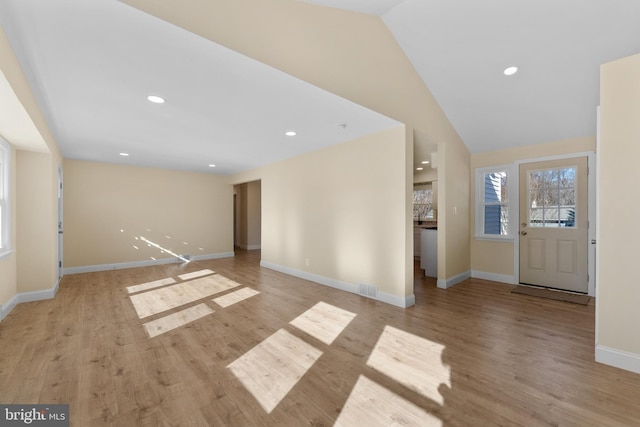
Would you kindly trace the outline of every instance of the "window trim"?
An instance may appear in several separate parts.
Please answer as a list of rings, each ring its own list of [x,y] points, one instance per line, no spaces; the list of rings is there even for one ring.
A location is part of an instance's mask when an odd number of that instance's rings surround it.
[[[517,222],[518,199],[517,188],[517,181],[516,170],[513,164],[475,168],[475,217],[474,238],[478,240],[509,241],[514,241],[516,237],[516,233],[515,222]],[[508,179],[508,183],[507,187],[508,195],[507,208],[508,222],[506,235],[488,234],[484,233],[484,175],[496,172],[506,172]]]
[[[12,228],[11,217],[11,187],[10,183],[11,177],[11,147],[6,140],[0,137],[0,205],[2,208],[2,216],[0,219],[0,260],[14,251],[11,245]]]
[[[435,216],[433,206],[433,187],[427,188],[415,188],[418,187],[423,187],[423,185],[416,185],[414,182],[414,187],[413,192],[421,190],[431,191],[432,200],[430,204],[418,203],[419,204],[413,203],[412,205],[414,214],[415,212],[415,206],[429,206],[429,211],[427,216],[419,218],[412,214],[412,219],[414,222],[421,221],[434,221]],[[428,186],[425,183],[424,187]]]

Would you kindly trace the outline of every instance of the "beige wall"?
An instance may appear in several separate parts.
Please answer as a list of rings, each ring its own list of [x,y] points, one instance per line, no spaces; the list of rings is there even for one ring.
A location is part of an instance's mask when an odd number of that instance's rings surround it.
[[[240,246],[242,242],[246,239],[245,236],[246,231],[243,227],[243,209],[242,205],[243,193],[244,184],[233,185],[234,203],[234,246]]]
[[[167,259],[173,256],[141,241],[143,237],[177,254],[188,254],[192,256],[203,256],[229,253],[233,251],[233,196],[232,187],[225,176],[136,167],[72,160],[64,160],[65,184],[64,203],[65,237],[64,244],[65,268],[69,268],[148,261],[154,259]]]
[[[413,181],[414,183],[423,182],[430,182],[435,181],[438,179],[437,174],[437,169],[431,168],[427,169],[429,170],[414,173],[413,176]]]
[[[167,0],[124,0],[125,2],[193,32],[311,83],[317,86],[404,123],[414,132],[415,150],[417,158],[428,158],[434,145],[451,147],[446,153],[438,149],[439,163],[449,167],[447,178],[439,177],[439,220],[446,219],[440,227],[439,240],[439,276],[449,278],[469,270],[469,208],[468,187],[469,153],[459,136],[424,83],[382,20],[378,17],[309,4],[293,0],[188,0],[178,3]],[[411,173],[406,178],[410,184],[413,178]]]
[[[250,249],[260,247],[261,243],[261,181],[254,181],[246,184],[246,226],[247,232],[245,245]]]
[[[640,156],[640,121],[637,116],[640,109],[640,54],[605,64],[601,68],[599,170],[598,176],[599,190],[598,246],[599,262],[597,269],[596,330],[596,345],[634,354],[636,371],[640,373],[640,341],[638,337],[640,291],[638,284],[637,256],[640,231],[635,225],[640,214],[640,203],[635,186],[640,178],[638,163]]]
[[[439,286],[443,286],[443,281],[468,276],[470,268],[470,201],[469,197],[470,187],[470,155],[467,149],[457,144],[440,144],[438,151],[439,164],[438,171],[438,208],[437,212],[438,224],[438,278]]]
[[[513,164],[517,161],[570,154],[574,153],[595,152],[595,137],[585,137],[573,139],[511,148],[497,151],[472,154],[471,159],[471,173],[469,178],[471,183],[470,206],[471,234],[473,237],[475,226],[475,169],[490,166]],[[490,273],[495,275],[514,276],[514,246],[513,242],[478,240],[471,238],[471,267],[474,272]]]
[[[17,262],[15,252],[0,260],[0,320],[2,316],[2,308],[17,294]],[[12,235],[11,240],[11,244],[15,249],[16,235],[16,220],[17,216],[16,211],[16,203],[12,203],[11,216]],[[14,167],[11,172],[10,196],[14,201],[16,193],[16,172]],[[15,149],[11,148],[11,158],[12,164],[15,164]]]
[[[55,208],[57,204],[57,170],[62,161],[61,154],[21,68],[2,29],[0,29],[0,69],[2,73],[3,97],[1,101],[3,116],[0,120],[0,131],[14,148],[12,195],[14,215],[13,220],[13,230],[15,250],[14,254],[0,261],[0,304],[6,304],[19,293],[35,291],[54,291],[57,277],[57,212]],[[32,207],[43,208],[39,215],[34,215],[28,210]],[[8,116],[12,118],[10,124],[5,121]],[[40,234],[36,235],[31,230],[39,230]],[[20,126],[15,125],[15,120],[19,120]],[[8,91],[5,83],[11,87]]]
[[[262,178],[262,261],[286,268],[355,285],[363,284],[376,286],[378,290],[402,299],[412,294],[412,271],[407,275],[413,259],[406,255],[412,252],[412,230],[409,226],[411,207],[408,195],[412,190],[407,182],[407,156],[410,152],[411,140],[403,126],[310,153],[234,177],[234,181],[240,182]]]
[[[56,267],[57,259],[57,197],[51,196],[57,194],[55,186],[52,186],[53,166],[50,154],[18,151],[15,164],[17,175],[17,196],[15,200],[17,208],[17,270],[19,279],[18,292],[28,292],[46,289],[54,287],[57,281],[57,271]]]

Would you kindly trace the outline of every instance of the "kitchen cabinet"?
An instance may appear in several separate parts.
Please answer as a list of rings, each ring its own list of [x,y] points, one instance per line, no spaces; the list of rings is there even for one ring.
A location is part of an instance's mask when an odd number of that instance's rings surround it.
[[[421,255],[421,232],[422,228],[414,227],[414,234],[413,238],[414,246],[414,259],[419,259]]]
[[[425,270],[425,276],[432,277],[437,277],[437,229],[422,229],[420,237],[420,267]]]

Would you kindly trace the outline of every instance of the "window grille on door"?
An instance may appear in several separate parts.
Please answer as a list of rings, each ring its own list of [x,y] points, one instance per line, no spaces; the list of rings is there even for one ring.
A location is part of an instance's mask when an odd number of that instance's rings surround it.
[[[528,197],[529,201],[528,226],[533,227],[576,227],[576,167],[568,167],[564,168],[529,171],[528,176]]]

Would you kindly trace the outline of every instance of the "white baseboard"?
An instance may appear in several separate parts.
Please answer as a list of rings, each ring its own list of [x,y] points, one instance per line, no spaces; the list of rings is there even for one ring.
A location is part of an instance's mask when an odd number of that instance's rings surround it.
[[[225,252],[221,253],[210,254],[200,255],[196,255],[191,258],[193,261],[208,260],[214,259],[227,258],[234,257],[236,253],[232,252]]]
[[[374,299],[399,307],[403,308],[407,308],[415,305],[415,296],[416,295],[412,294],[403,298],[398,296],[379,291]]]
[[[597,345],[595,351],[595,358],[597,362],[612,366],[640,374],[640,354],[637,354],[616,349],[600,345]]]
[[[0,306],[0,321],[2,321],[18,304],[43,300],[54,298],[58,290],[58,282],[57,279],[55,285],[50,289],[35,291],[19,293],[15,295],[5,304]]]
[[[415,305],[415,296],[411,295],[403,298],[398,296],[379,291],[371,292],[371,286],[362,286],[342,281],[287,267],[266,261],[262,260],[259,264],[263,267],[303,279],[344,291],[356,294],[370,298],[396,306],[406,308]],[[369,289],[369,293],[365,294],[360,291],[363,287]]]
[[[447,279],[437,279],[437,287],[443,289],[447,289],[471,277],[471,271],[467,271]]]
[[[103,271],[132,268],[167,264],[183,262],[174,257],[153,260],[149,260],[109,264],[93,265],[77,267],[63,268],[63,274],[66,275]],[[194,261],[233,257],[235,252],[225,252],[221,253],[200,255],[191,256],[191,260]]]
[[[511,284],[518,284],[515,276],[505,275],[474,270],[473,270],[471,272],[471,277],[486,280],[504,283]]]

